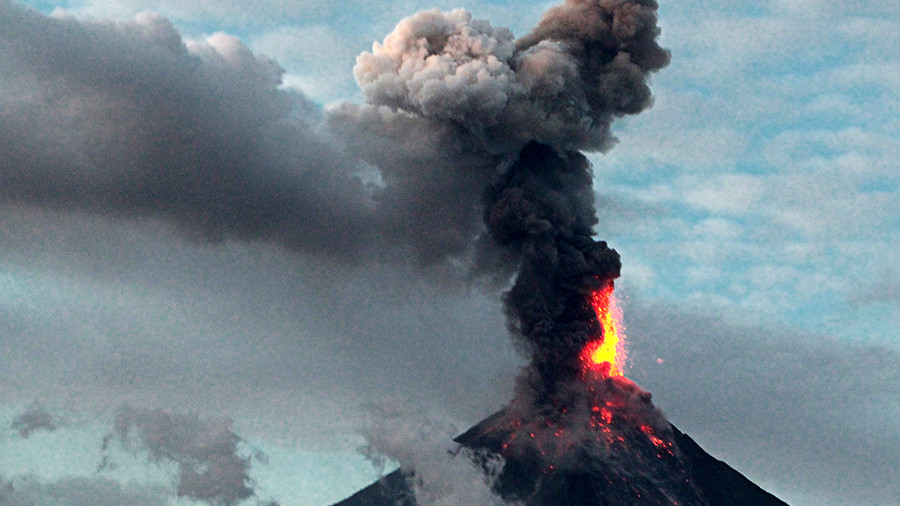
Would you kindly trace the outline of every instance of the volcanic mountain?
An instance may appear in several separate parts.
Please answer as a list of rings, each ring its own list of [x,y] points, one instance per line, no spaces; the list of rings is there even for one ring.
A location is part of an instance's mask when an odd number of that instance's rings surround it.
[[[611,284],[590,296],[591,308],[602,331],[600,338],[588,342],[572,364],[579,371],[554,384],[552,388],[530,388],[536,383],[527,377],[529,372],[539,378],[545,375],[529,367],[519,382],[520,389],[510,405],[455,438],[460,450],[455,455],[468,457],[491,477],[492,490],[505,500],[526,505],[687,505],[758,506],[786,504],[753,483],[726,464],[712,457],[688,436],[673,426],[651,402],[651,395],[623,375],[624,351],[619,311]],[[416,505],[416,470],[402,468],[341,502],[339,506],[370,505]]]
[[[493,483],[493,491],[505,500],[530,506],[681,505],[762,506],[786,504],[704,450],[692,439],[661,417],[650,401],[650,395],[623,377],[594,379],[586,389],[589,410],[571,409],[524,418],[515,403],[489,417],[456,438],[461,452],[488,470],[494,456],[501,455],[505,464]],[[400,468],[334,506],[415,506],[415,470]]]

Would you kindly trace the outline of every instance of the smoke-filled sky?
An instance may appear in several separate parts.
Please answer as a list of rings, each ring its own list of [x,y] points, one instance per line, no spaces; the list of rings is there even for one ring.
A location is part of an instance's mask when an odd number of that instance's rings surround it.
[[[567,93],[574,67],[556,42],[514,41],[531,33],[550,4],[530,1],[382,2],[105,0],[0,2],[0,504],[328,504],[370,482],[379,472],[364,456],[377,450],[426,470],[435,503],[474,504],[488,500],[472,470],[446,459],[443,442],[506,404],[525,358],[509,335],[499,294],[507,285],[510,259],[482,242],[482,191],[523,144],[533,139],[560,149],[592,149],[594,188],[597,236],[619,252],[624,313],[630,351],[628,376],[648,390],[673,423],[712,453],[791,504],[892,504],[900,494],[900,305],[898,169],[900,138],[899,8],[889,2],[661,2],[659,43],[671,52],[671,61],[649,79],[654,106],[638,114],[641,95],[603,94],[619,107],[610,131],[572,127],[602,120]],[[449,24],[467,26],[435,68],[402,64],[410,35]],[[636,89],[628,62],[604,74],[606,90]],[[451,64],[469,83],[442,77]]]

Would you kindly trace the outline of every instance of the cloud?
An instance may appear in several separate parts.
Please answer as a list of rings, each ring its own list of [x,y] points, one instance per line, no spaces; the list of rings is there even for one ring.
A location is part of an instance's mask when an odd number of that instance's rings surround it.
[[[896,350],[875,345],[849,344],[828,337],[758,324],[735,324],[708,310],[691,310],[683,306],[647,305],[633,301],[625,307],[631,367],[627,375],[654,393],[654,400],[674,424],[696,439],[704,448],[792,504],[843,503],[887,504],[899,491],[885,488],[893,471],[900,438],[895,420],[900,411],[900,369]],[[812,490],[808,483],[819,483]]]
[[[12,422],[11,428],[18,431],[19,435],[24,438],[28,438],[33,433],[40,430],[49,431],[53,431],[59,428],[59,423],[53,415],[49,413],[43,405],[36,402],[28,407],[25,411],[14,418]]]
[[[462,449],[452,441],[461,432],[460,428],[448,422],[449,415],[432,406],[411,405],[407,402],[398,401],[391,403],[384,402],[370,407],[370,424],[364,433],[367,443],[362,449],[363,453],[372,460],[374,465],[383,471],[387,460],[399,463],[400,469],[406,476],[418,504],[455,506],[463,504],[500,505],[505,502],[490,489],[502,469],[503,463],[499,456],[483,456],[482,460],[475,459],[466,449]]]
[[[5,182],[0,197],[6,203],[41,206],[64,211],[87,211],[132,218],[162,218],[189,235],[211,240],[231,239],[273,241],[290,249],[328,254],[329,258],[354,256],[371,235],[366,216],[370,203],[362,183],[352,174],[360,168],[316,129],[320,111],[303,96],[278,89],[283,70],[272,61],[254,55],[236,38],[219,32],[200,40],[184,40],[165,17],[143,13],[130,22],[80,21],[70,17],[46,17],[22,7],[3,1],[0,12],[16,29],[4,31],[3,84],[0,144],[5,154],[0,170]]]
[[[0,504],[7,506],[29,506],[33,505],[50,506],[90,506],[101,504],[108,506],[157,506],[168,502],[169,495],[163,486],[149,486],[134,484],[124,484],[105,478],[70,477],[54,481],[45,481],[32,475],[4,481],[0,476]]]
[[[211,504],[234,505],[254,495],[253,482],[249,476],[251,458],[239,455],[238,446],[242,439],[231,430],[231,420],[202,420],[196,415],[183,415],[165,411],[130,408],[126,406],[121,409],[116,417],[114,432],[104,439],[104,450],[112,438],[116,438],[129,448],[146,450],[151,460],[157,463],[168,461],[178,464],[177,495],[207,501]]]

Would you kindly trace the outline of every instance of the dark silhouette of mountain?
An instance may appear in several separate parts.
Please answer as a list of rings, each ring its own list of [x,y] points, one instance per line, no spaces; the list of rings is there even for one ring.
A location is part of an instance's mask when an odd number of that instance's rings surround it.
[[[519,502],[529,506],[581,506],[646,505],[771,506],[787,504],[761,488],[723,462],[709,455],[692,439],[667,422],[667,427],[656,431],[661,437],[654,436],[647,426],[634,427],[608,419],[609,424],[596,424],[572,437],[573,429],[541,421],[550,430],[535,434],[534,424],[523,425],[507,408],[489,417],[455,439],[474,461],[486,465],[486,453],[495,453],[504,456],[505,465],[493,484],[493,490],[505,499]],[[334,506],[417,506],[409,479],[413,476],[398,469]]]

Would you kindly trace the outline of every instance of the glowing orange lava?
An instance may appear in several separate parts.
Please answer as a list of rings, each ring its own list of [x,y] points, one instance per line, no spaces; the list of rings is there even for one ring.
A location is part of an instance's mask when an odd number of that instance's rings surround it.
[[[622,376],[625,361],[624,338],[624,329],[621,323],[621,312],[617,305],[617,301],[613,293],[614,288],[611,282],[604,288],[594,293],[591,302],[602,328],[602,338],[589,342],[582,351],[582,358],[586,369],[599,374],[604,377]]]
[[[666,441],[656,436],[651,426],[645,425],[641,425],[640,429],[656,447],[664,451],[668,454],[674,456],[672,449],[673,443]],[[657,455],[662,458],[664,454],[660,453]]]

